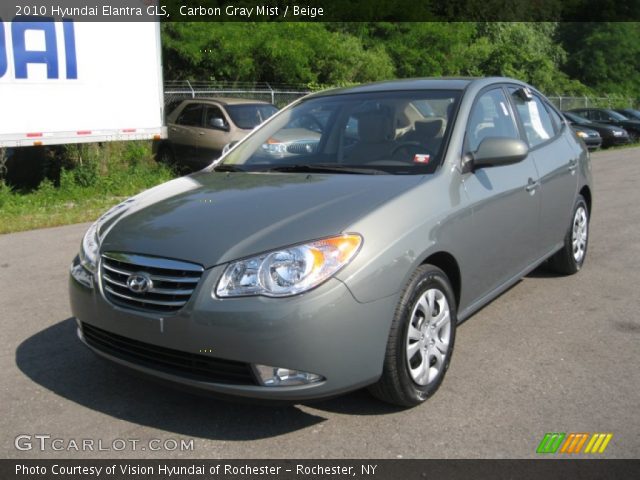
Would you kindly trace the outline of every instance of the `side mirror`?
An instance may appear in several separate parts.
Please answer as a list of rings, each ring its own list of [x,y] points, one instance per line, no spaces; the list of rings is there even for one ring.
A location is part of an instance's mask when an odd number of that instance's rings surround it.
[[[229,130],[229,129],[224,120],[224,119],[217,117],[210,119],[210,126],[213,128],[223,130]]]
[[[503,137],[486,137],[480,144],[477,150],[471,154],[472,165],[477,168],[506,165],[513,164],[521,161],[527,157],[529,149],[527,145],[522,140]]]
[[[224,146],[222,151],[222,155],[224,155],[239,142],[237,141],[233,141],[229,143],[228,143]]]

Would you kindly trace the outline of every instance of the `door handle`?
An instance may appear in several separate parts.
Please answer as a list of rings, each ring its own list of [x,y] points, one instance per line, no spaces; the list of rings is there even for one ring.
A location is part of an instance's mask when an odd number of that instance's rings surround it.
[[[199,132],[199,136],[202,136],[206,134],[203,132]]]
[[[527,186],[525,187],[526,191],[533,194],[537,188],[540,184],[538,181],[534,181],[531,177],[530,179],[529,177]]]
[[[577,169],[578,163],[576,159],[572,159],[569,163],[569,165],[568,170],[573,173]]]

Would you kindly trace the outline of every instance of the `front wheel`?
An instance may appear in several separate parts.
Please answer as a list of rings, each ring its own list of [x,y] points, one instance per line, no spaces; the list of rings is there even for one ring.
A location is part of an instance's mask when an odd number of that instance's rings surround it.
[[[378,382],[370,387],[371,393],[378,398],[392,404],[409,407],[422,403],[435,393],[442,382],[449,365],[453,351],[457,320],[455,298],[449,280],[443,271],[433,265],[424,265],[419,267],[408,282],[394,316],[389,336],[382,375]]]
[[[579,194],[574,207],[572,221],[565,236],[563,248],[553,255],[549,261],[549,265],[551,269],[559,273],[567,275],[574,274],[581,269],[586,257],[589,235],[589,211],[585,199]]]

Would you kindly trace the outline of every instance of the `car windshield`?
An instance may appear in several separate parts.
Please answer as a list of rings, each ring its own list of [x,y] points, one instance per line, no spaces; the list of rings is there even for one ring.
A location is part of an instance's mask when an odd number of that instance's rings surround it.
[[[226,109],[232,120],[235,125],[242,129],[252,129],[270,117],[278,111],[276,107],[270,104],[238,104],[236,105],[228,105]]]
[[[590,124],[593,123],[589,120],[574,113],[567,112],[563,112],[563,115],[570,121],[579,124]]]
[[[613,119],[621,121],[628,120],[628,118],[621,114],[617,112],[610,110],[611,111],[607,111]]]
[[[639,120],[640,118],[640,111],[631,109],[626,109],[618,112],[619,113],[623,115],[629,119],[635,120]]]
[[[283,111],[228,154],[215,169],[219,170],[262,171],[284,171],[379,174],[420,174],[433,172],[441,160],[461,91],[426,90],[412,91],[342,94],[309,98]]]

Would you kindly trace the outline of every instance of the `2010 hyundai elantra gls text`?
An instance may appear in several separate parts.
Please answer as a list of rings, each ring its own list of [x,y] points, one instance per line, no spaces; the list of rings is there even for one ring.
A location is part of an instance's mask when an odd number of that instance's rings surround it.
[[[204,170],[150,189],[114,207],[89,228],[71,268],[70,295],[80,339],[96,353],[127,367],[175,383],[223,394],[274,400],[298,401],[326,397],[367,386],[381,400],[408,407],[423,402],[439,388],[452,357],[457,325],[546,260],[557,271],[569,275],[580,270],[586,256],[592,199],[590,162],[587,151],[556,109],[532,87],[508,78],[481,79],[419,79],[373,84],[312,94],[282,110]]]

